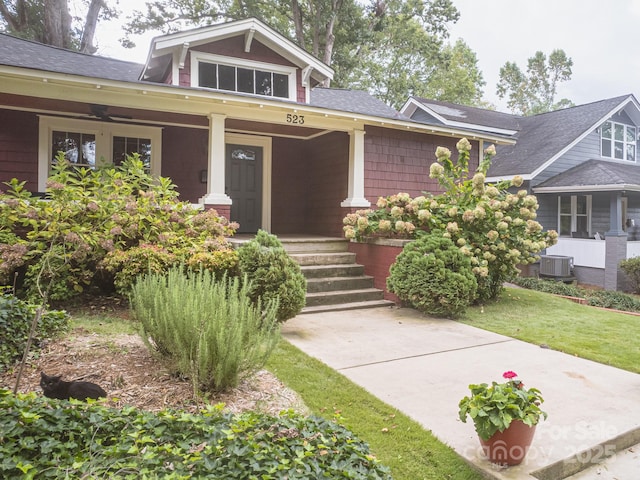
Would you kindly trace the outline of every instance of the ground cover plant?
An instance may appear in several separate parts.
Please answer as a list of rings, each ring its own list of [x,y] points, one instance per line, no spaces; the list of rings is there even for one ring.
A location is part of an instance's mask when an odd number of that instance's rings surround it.
[[[480,328],[538,345],[540,345],[633,372],[640,373],[638,361],[640,357],[640,316],[615,312],[578,304],[569,300],[546,293],[525,289],[507,288],[505,294],[497,301],[469,308],[459,321]]]
[[[361,240],[373,236],[386,236],[406,238],[415,238],[429,231],[441,231],[446,238],[450,238],[463,254],[469,257],[478,286],[475,301],[480,303],[497,298],[502,290],[504,281],[518,273],[518,265],[537,262],[539,252],[556,243],[557,235],[555,231],[544,232],[536,219],[538,204],[536,197],[522,190],[513,193],[523,182],[521,177],[493,184],[485,184],[485,176],[496,149],[491,146],[485,150],[485,156],[475,173],[471,174],[469,162],[471,145],[465,138],[457,143],[458,159],[454,162],[448,149],[439,146],[436,152],[437,161],[430,166],[430,176],[438,180],[444,193],[434,194],[426,192],[423,196],[411,198],[406,192],[378,199],[376,210],[362,210],[346,216],[343,221],[346,238]]]
[[[94,169],[73,167],[59,154],[47,184],[46,199],[34,197],[24,188],[25,183],[14,179],[6,184],[6,191],[0,193],[0,285],[12,285],[16,279],[18,296],[42,298],[45,292],[50,300],[65,300],[95,287],[108,292],[114,289],[125,294],[137,275],[149,271],[159,271],[187,259],[197,259],[199,266],[226,271],[234,268],[238,258],[225,238],[233,234],[237,225],[230,224],[213,210],[201,211],[178,199],[175,185],[168,178],[155,178],[145,171],[143,163],[137,155],[127,158],[122,165]]]
[[[132,408],[112,409],[100,404],[51,400],[31,394],[12,395],[9,391],[0,389],[0,430],[2,434],[0,445],[0,473],[3,478],[43,478],[80,477],[129,479],[146,478],[180,479],[184,478],[267,479],[289,478],[391,479],[387,469],[372,456],[367,445],[338,423],[317,417],[303,417],[292,412],[284,412],[277,417],[251,412],[236,414],[223,413],[221,405],[211,406],[198,414],[169,410],[153,413]]]

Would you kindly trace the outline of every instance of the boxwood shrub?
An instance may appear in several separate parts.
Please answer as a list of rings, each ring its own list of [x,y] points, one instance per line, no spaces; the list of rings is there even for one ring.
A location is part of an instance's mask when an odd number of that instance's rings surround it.
[[[0,478],[43,478],[181,479],[194,478],[245,479],[390,479],[389,469],[376,460],[365,443],[337,423],[316,417],[305,417],[289,412],[274,416],[250,412],[238,414],[223,413],[223,405],[211,406],[197,415],[169,409],[155,413],[128,407],[117,411],[102,404],[47,399],[32,393],[15,396],[6,390],[0,390]]]
[[[388,289],[397,295],[404,302],[425,313],[450,317],[462,314],[474,299],[477,291],[477,281],[472,271],[471,260],[460,251],[450,239],[444,237],[438,232],[432,232],[406,245],[390,269],[390,275],[387,280]]]

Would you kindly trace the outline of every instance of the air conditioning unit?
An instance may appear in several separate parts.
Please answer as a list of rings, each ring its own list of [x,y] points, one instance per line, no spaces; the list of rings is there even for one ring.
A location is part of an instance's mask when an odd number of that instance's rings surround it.
[[[573,257],[556,255],[542,255],[540,258],[540,275],[558,277],[568,277],[572,275],[573,261]]]

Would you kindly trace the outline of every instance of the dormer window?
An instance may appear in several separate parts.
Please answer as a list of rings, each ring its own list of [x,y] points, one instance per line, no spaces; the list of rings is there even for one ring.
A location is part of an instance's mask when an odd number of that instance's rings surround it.
[[[603,123],[601,130],[601,155],[605,157],[635,162],[636,158],[636,128],[632,126],[614,122],[608,121]]]
[[[202,87],[228,91],[295,100],[295,68],[259,62],[253,62],[242,59],[235,59],[197,52],[192,52],[192,86]]]

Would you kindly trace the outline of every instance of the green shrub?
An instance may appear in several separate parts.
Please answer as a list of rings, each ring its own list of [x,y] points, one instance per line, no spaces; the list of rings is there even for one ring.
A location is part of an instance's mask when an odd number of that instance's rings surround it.
[[[0,372],[13,364],[23,356],[32,322],[36,314],[37,306],[16,298],[14,295],[0,295]],[[37,349],[43,340],[53,337],[67,330],[69,326],[70,317],[66,312],[53,310],[44,312],[41,317],[32,346]]]
[[[115,250],[108,253],[100,263],[99,268],[113,275],[113,282],[117,292],[125,295],[129,293],[137,277],[142,274],[151,273],[163,274],[172,266],[179,262],[175,254],[171,253],[161,246],[148,244],[143,244],[137,247],[133,247],[127,250]]]
[[[288,412],[275,416],[249,412],[235,415],[222,412],[222,406],[211,407],[197,414],[168,410],[155,413],[128,407],[121,410],[111,409],[100,404],[54,400],[38,397],[33,393],[15,396],[0,388],[0,433],[0,478],[52,478],[175,479],[198,478],[227,479],[317,479],[321,478],[366,480],[391,479],[388,469],[376,461],[366,444],[337,423],[314,417],[307,418]]]
[[[625,311],[634,312],[640,312],[640,300],[633,296],[622,292],[588,289],[556,281],[532,278],[528,277],[514,277],[511,282],[524,288],[540,291],[547,293],[583,298],[587,300],[588,305]]]
[[[387,287],[402,300],[418,310],[429,314],[448,317],[462,314],[475,297],[477,286],[476,278],[472,272],[470,259],[459,250],[450,239],[443,237],[437,231],[423,236],[417,240],[406,245],[390,269],[390,275],[387,280]]]
[[[49,289],[49,300],[64,300],[97,286],[113,291],[113,278],[119,278],[118,291],[126,290],[127,279],[147,267],[138,252],[131,253],[131,265],[123,252],[152,244],[183,261],[193,249],[211,252],[220,249],[231,249],[225,238],[233,234],[237,225],[229,223],[214,210],[202,211],[185,202],[179,202],[175,185],[167,178],[155,178],[146,172],[138,154],[127,158],[122,165],[93,169],[70,166],[61,154],[57,159],[47,183],[47,200],[33,197],[24,187],[26,182],[11,180],[5,193],[0,193],[0,282],[5,285],[12,283],[14,274],[19,273],[19,284],[23,284],[26,294],[19,290],[20,296],[33,296]],[[102,269],[102,261],[110,251],[114,258],[107,261],[111,270]],[[161,260],[161,264],[172,262]]]
[[[264,365],[279,339],[279,330],[276,318],[278,305],[277,300],[253,302],[249,297],[250,282],[241,283],[238,277],[219,280],[208,270],[184,273],[182,268],[174,267],[165,274],[147,274],[138,278],[132,289],[131,304],[136,317],[142,323],[145,339],[150,337],[158,351],[172,360],[180,372],[192,378],[195,390],[223,390],[235,386],[242,377],[254,373]]]
[[[231,248],[211,251],[193,250],[191,254],[187,255],[185,262],[188,269],[195,270],[204,269],[210,271],[218,278],[225,274],[232,276],[237,275],[238,257],[237,251]]]
[[[279,307],[277,315],[278,321],[282,322],[295,316],[301,311],[305,304],[306,290],[306,281],[301,271],[299,264],[289,256],[276,236],[260,230],[252,240],[242,245],[238,250],[240,275],[245,276],[251,281],[250,296],[255,301],[261,298],[264,303],[279,298]]]
[[[619,264],[619,266],[628,277],[633,287],[635,293],[640,293],[640,257],[634,257],[628,259],[622,260]]]
[[[576,286],[572,284],[568,284],[560,281],[540,279],[531,277],[514,277],[511,282],[524,288],[560,295],[575,297],[585,297],[588,292],[584,289]]]
[[[594,290],[588,293],[587,300],[589,305],[594,306],[632,312],[640,312],[640,300],[624,293],[615,291]]]

